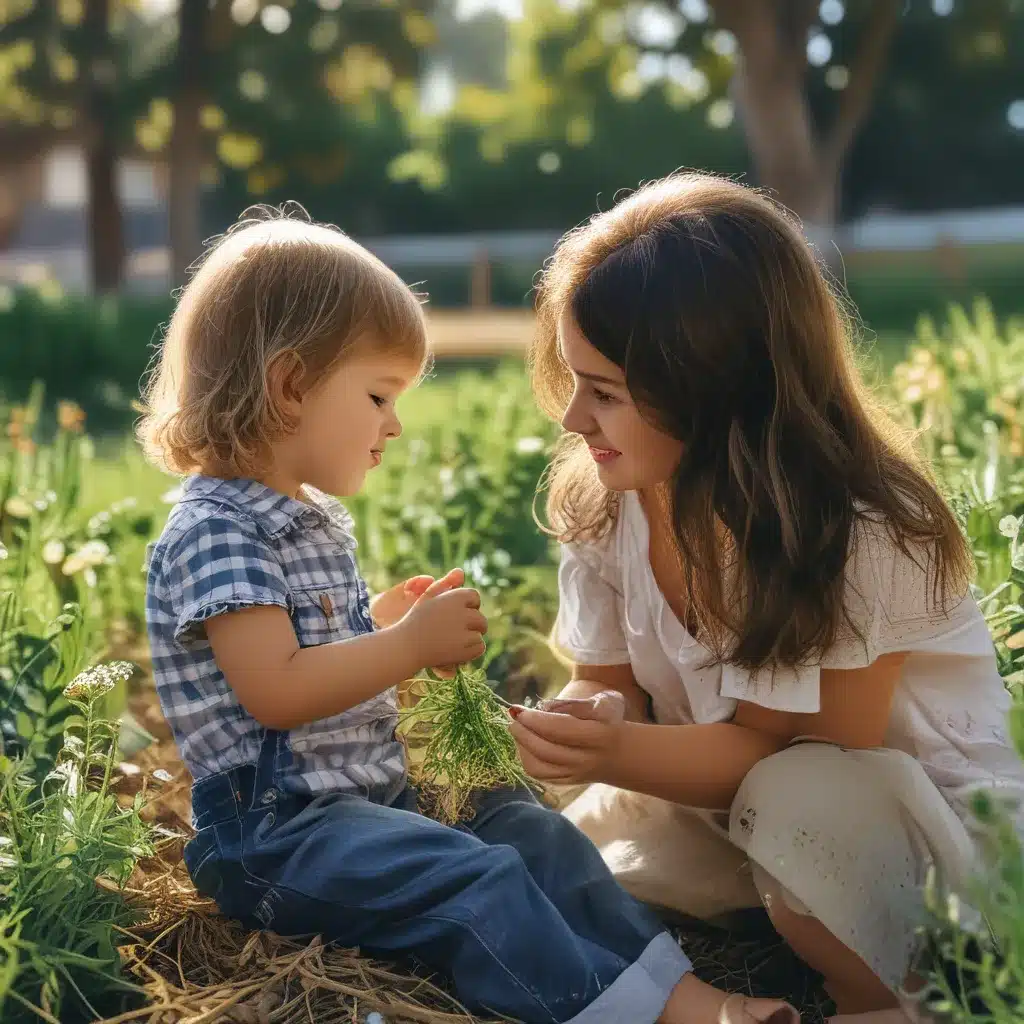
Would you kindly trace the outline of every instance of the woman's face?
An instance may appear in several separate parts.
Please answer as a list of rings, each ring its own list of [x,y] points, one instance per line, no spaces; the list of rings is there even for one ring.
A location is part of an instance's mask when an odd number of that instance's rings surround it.
[[[561,422],[566,431],[580,434],[586,441],[595,460],[600,481],[607,488],[614,491],[641,490],[666,482],[677,468],[683,449],[681,442],[657,429],[641,412],[627,390],[623,370],[595,349],[582,333],[569,311],[561,316],[558,329],[558,349],[574,376],[574,393]]]

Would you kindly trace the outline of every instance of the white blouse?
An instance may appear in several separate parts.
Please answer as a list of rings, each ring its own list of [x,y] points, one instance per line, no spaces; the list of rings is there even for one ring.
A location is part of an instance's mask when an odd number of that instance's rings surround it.
[[[974,598],[969,595],[947,612],[936,614],[929,599],[932,591],[927,572],[895,547],[882,524],[864,523],[856,532],[847,571],[847,609],[864,640],[851,634],[840,637],[818,665],[753,673],[729,664],[712,664],[712,655],[682,626],[659,590],[649,560],[647,520],[636,492],[625,492],[614,528],[597,543],[563,545],[559,575],[560,602],[555,640],[577,664],[630,664],[641,688],[650,696],[655,721],[661,724],[715,723],[732,719],[739,699],[777,710],[816,714],[820,709],[820,669],[853,669],[867,666],[886,653],[907,652],[903,675],[895,695],[885,745],[915,757],[958,814],[967,819],[969,794],[977,788],[1006,790],[1016,799],[1024,798],[1024,766],[1007,739],[1007,714],[1011,701],[999,674],[990,633]]]

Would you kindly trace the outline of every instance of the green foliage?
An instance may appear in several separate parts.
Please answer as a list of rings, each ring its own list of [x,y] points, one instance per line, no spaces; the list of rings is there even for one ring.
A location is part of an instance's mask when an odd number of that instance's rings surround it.
[[[171,145],[174,111],[183,87],[200,91],[203,108],[201,119],[204,153],[224,168],[246,175],[249,191],[262,192],[291,173],[314,179],[334,175],[353,158],[352,143],[372,137],[371,127],[378,113],[396,112],[390,97],[397,84],[409,86],[418,69],[421,47],[432,39],[424,14],[427,5],[411,0],[386,4],[350,3],[331,9],[316,3],[279,5],[263,0],[241,5],[224,0],[205,3],[199,34],[206,52],[179,52],[183,4],[142,5],[124,0],[111,0],[106,23],[89,23],[82,10],[94,4],[26,0],[0,8],[0,115],[37,133],[42,145],[65,132],[81,131],[93,115],[83,103],[83,95],[98,86],[105,98],[103,129],[125,150],[136,147],[156,156]],[[100,73],[87,74],[100,63]]]
[[[151,828],[140,819],[141,799],[122,809],[111,791],[111,775],[116,756],[117,727],[99,716],[103,698],[132,673],[133,665],[113,664],[90,670],[72,679],[62,693],[76,713],[65,734],[59,758],[38,794],[30,761],[0,757],[0,1016],[6,1022],[95,1020],[120,1007],[125,997],[140,990],[121,976],[117,929],[129,926],[137,918],[122,892],[138,860],[153,853]]]
[[[1024,501],[1024,441],[1020,421],[1024,407],[1024,332],[1020,323],[998,324],[988,304],[979,301],[971,315],[955,307],[941,332],[930,319],[923,320],[905,361],[895,367],[892,377],[892,395],[915,425],[972,544],[978,571],[975,593],[993,635],[1000,671],[1014,699],[1009,732],[1024,758],[1024,535],[1021,530]],[[996,793],[979,793],[974,802],[977,832],[982,836],[987,870],[966,892],[949,892],[934,878],[928,894],[930,914],[924,962],[930,984],[923,1000],[933,1014],[960,1024],[1019,1021],[1024,1004],[1024,857],[1018,832],[1020,815]]]
[[[119,413],[122,427],[130,411],[130,404],[153,354],[152,343],[159,341],[161,326],[167,324],[173,307],[169,299],[120,298],[95,299],[81,296],[63,296],[49,288],[13,290],[0,285],[0,381],[8,399],[23,399],[36,379],[45,381],[50,396],[76,401],[90,412]]]
[[[33,761],[37,779],[51,770],[72,711],[62,692],[69,679],[99,658],[115,635],[138,633],[142,626],[141,548],[154,529],[154,512],[140,509],[125,497],[91,516],[83,504],[83,478],[92,459],[92,443],[83,433],[80,409],[64,402],[50,444],[39,444],[35,439],[43,395],[37,387],[28,405],[11,410],[6,438],[0,445],[0,753]],[[111,698],[108,711],[125,700],[124,688]]]

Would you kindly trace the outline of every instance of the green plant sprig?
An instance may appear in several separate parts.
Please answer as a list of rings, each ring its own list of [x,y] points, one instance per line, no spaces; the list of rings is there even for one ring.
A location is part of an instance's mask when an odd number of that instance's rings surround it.
[[[526,774],[513,739],[508,729],[507,702],[503,701],[489,684],[484,670],[461,665],[452,678],[445,679],[432,674],[412,681],[427,685],[414,707],[399,712],[403,726],[429,735],[421,760],[411,766],[411,776],[420,793],[420,806],[425,813],[446,824],[454,824],[472,818],[472,797],[476,792],[518,786],[539,790],[540,786]]]

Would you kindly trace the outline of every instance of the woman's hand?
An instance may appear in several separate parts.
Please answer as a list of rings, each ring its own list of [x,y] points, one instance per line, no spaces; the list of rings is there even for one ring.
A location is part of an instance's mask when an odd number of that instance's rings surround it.
[[[617,754],[624,725],[625,700],[619,691],[609,690],[585,699],[556,699],[543,702],[537,711],[516,706],[509,711],[514,720],[509,727],[526,772],[537,780],[560,784],[599,781]]]

